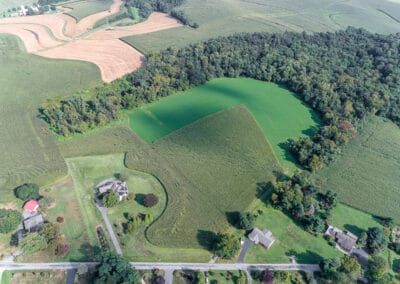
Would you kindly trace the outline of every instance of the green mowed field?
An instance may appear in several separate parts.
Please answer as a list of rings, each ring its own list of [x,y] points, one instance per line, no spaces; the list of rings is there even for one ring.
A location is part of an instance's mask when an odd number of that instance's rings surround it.
[[[309,234],[296,224],[287,216],[280,211],[269,207],[263,209],[263,213],[257,218],[256,225],[261,230],[266,229],[270,230],[276,238],[276,240],[269,250],[267,250],[260,246],[252,245],[248,251],[245,258],[245,262],[254,263],[290,263],[290,260],[287,254],[294,254],[298,263],[318,263],[324,258],[340,257],[342,254],[321,237]]]
[[[255,1],[249,0],[209,0],[203,1],[187,0],[180,8],[191,21],[200,24],[198,29],[183,27],[142,35],[124,38],[124,40],[136,47],[140,50],[146,52],[163,49],[169,46],[179,47],[205,40],[212,37],[224,36],[240,32],[272,32],[293,31],[297,32],[306,31],[310,32],[331,31],[345,28],[350,25],[365,28],[373,32],[384,33],[396,33],[400,28],[400,4],[383,0],[358,0],[348,1],[326,0],[306,0],[302,1],[290,0],[259,0]]]
[[[337,192],[341,202],[374,215],[386,217],[393,217],[396,222],[400,223],[400,200],[398,192],[400,181],[400,176],[399,172],[400,164],[400,131],[399,127],[392,123],[381,118],[375,117],[365,121],[357,141],[352,142],[344,148],[340,157],[330,166],[320,171],[316,177],[321,184],[323,190],[331,190]]]
[[[0,149],[1,153],[0,162],[0,187],[2,195],[1,203],[12,201],[12,188],[24,182],[36,182],[43,185],[67,173],[66,165],[56,145],[54,137],[44,122],[38,118],[38,107],[48,98],[69,95],[80,90],[96,84],[100,81],[100,74],[98,68],[93,64],[75,61],[53,60],[31,55],[26,53],[22,43],[18,38],[8,35],[0,34],[0,122]]]
[[[99,12],[105,11],[109,9],[113,1],[111,0],[85,0],[83,1],[78,1],[64,4],[65,8],[66,7],[74,9],[65,13],[73,17],[78,21],[86,17]]]
[[[130,127],[147,142],[153,142],[168,134],[205,116],[236,105],[243,105],[253,114],[264,134],[270,142],[280,162],[286,167],[294,167],[293,160],[289,153],[281,145],[290,138],[296,138],[305,134],[311,134],[318,125],[317,115],[309,109],[291,92],[275,84],[244,78],[224,78],[213,80],[201,86],[162,99],[154,103],[143,106],[130,112]]]
[[[279,165],[271,147],[251,114],[245,107],[241,106],[219,112],[197,121],[172,133],[153,144],[154,150],[162,156],[169,168],[173,170],[173,176],[168,177],[176,186],[166,186],[169,199],[165,213],[147,230],[147,236],[151,242],[159,246],[194,247],[204,246],[210,234],[228,229],[227,212],[245,210],[255,198],[259,182],[270,181],[273,177],[273,171],[279,169]],[[156,174],[164,184],[165,179]]]

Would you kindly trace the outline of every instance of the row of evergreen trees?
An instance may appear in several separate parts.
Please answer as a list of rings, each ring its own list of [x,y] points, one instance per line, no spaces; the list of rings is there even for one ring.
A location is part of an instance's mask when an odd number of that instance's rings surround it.
[[[299,163],[311,170],[317,170],[332,160],[342,145],[356,136],[356,122],[369,114],[376,114],[389,118],[400,126],[400,63],[400,35],[383,35],[373,34],[361,29],[349,28],[344,31],[311,34],[301,33],[268,33],[240,34],[214,39],[179,49],[170,48],[161,52],[148,54],[146,66],[110,84],[92,90],[89,98],[75,96],[56,102],[46,103],[40,110],[41,115],[57,134],[67,136],[73,133],[82,133],[88,129],[103,125],[118,118],[121,109],[131,109],[143,104],[204,83],[214,78],[223,77],[247,77],[281,84],[299,95],[302,100],[321,115],[324,124],[313,137],[288,142],[289,147],[298,159]]]

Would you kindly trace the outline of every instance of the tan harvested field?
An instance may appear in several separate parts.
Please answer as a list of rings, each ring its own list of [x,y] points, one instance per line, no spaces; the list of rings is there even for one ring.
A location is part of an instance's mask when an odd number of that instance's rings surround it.
[[[20,17],[15,17],[0,19],[0,33],[7,33],[12,34],[18,37],[23,41],[28,52],[33,53],[45,57],[56,59],[63,59],[87,61],[95,64],[100,68],[102,80],[106,82],[110,82],[118,78],[139,68],[145,61],[145,57],[138,51],[131,46],[120,40],[118,38],[134,35],[149,33],[181,26],[180,22],[166,14],[160,13],[154,13],[145,21],[136,25],[121,27],[117,27],[110,29],[101,29],[91,34],[91,30],[96,22],[111,15],[119,12],[122,4],[122,0],[114,0],[109,10],[97,13],[84,18],[77,23],[73,17],[62,13],[58,13],[49,15],[44,15]]]
[[[60,44],[60,42],[51,37],[47,31],[45,27],[39,25],[31,24],[11,24],[9,25],[0,25],[0,33],[9,33],[17,36],[23,39],[25,45],[28,52],[33,53],[38,51],[44,49],[56,46]]]
[[[182,24],[176,19],[172,17],[167,14],[161,13],[152,13],[146,21],[130,26],[116,27],[105,29],[100,30],[89,35],[86,39],[94,39],[98,40],[101,39],[120,38],[128,36],[138,35],[143,34],[169,29],[182,26]]]
[[[41,15],[21,17],[0,18],[0,24],[34,24],[44,26],[48,28],[54,36],[56,38],[61,40],[68,41],[72,39],[63,33],[63,30],[65,23],[64,19],[58,17],[58,14],[54,14],[52,15]]]
[[[110,82],[140,67],[144,63],[145,58],[141,53],[118,39],[102,40],[89,40],[81,39],[59,47],[38,52],[37,54],[45,57],[59,59],[67,59],[87,61],[92,62],[100,68],[102,79],[106,82]]]

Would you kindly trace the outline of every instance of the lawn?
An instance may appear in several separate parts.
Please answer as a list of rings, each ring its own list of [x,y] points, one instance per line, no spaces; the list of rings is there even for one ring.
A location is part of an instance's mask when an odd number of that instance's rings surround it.
[[[6,203],[13,200],[12,189],[24,182],[36,182],[42,185],[46,184],[66,174],[67,168],[63,158],[60,154],[53,135],[49,131],[47,125],[38,117],[38,107],[48,98],[69,95],[80,90],[96,84],[101,81],[98,68],[93,64],[75,61],[54,60],[42,58],[25,52],[22,42],[14,36],[0,34],[0,122],[0,150],[2,154],[0,160],[0,187],[2,196],[1,203]]]
[[[65,13],[73,17],[78,21],[79,21],[86,17],[99,12],[105,11],[109,9],[113,1],[111,0],[86,0],[84,1],[80,1],[69,3],[64,4],[65,8],[66,7],[74,9]]]
[[[192,23],[197,22],[200,28],[194,29],[187,27],[182,27],[159,32],[123,38],[128,42],[142,51],[159,50],[170,46],[179,47],[202,41],[212,37],[224,36],[240,32],[274,32],[291,31],[298,32],[305,31],[312,32],[329,31],[344,29],[348,26],[363,27],[373,32],[384,33],[396,33],[400,27],[399,19],[400,11],[400,5],[389,1],[371,0],[338,1],[334,0],[306,0],[302,1],[292,0],[264,0],[252,1],[230,0],[209,0],[205,1],[187,0],[179,9],[185,13]]]
[[[38,283],[45,284],[59,284],[66,283],[67,277],[67,272],[63,270],[52,270],[48,271],[5,271],[1,280],[0,278],[2,284],[34,284]]]
[[[329,245],[327,241],[320,236],[313,236],[294,223],[291,219],[280,211],[269,207],[262,209],[263,213],[257,218],[256,225],[259,229],[267,229],[271,231],[275,237],[276,240],[269,250],[268,250],[256,245],[252,245],[245,257],[245,262],[254,263],[290,263],[287,253],[294,254],[298,263],[318,263],[324,258],[340,257],[342,254],[333,247]]]
[[[338,193],[340,201],[345,204],[374,215],[394,218],[395,222],[400,223],[400,200],[398,192],[400,181],[400,176],[399,172],[400,164],[400,131],[399,127],[390,122],[378,117],[374,117],[365,121],[357,141],[352,142],[342,150],[342,154],[332,165],[319,172],[316,177],[322,185],[322,189],[327,190],[331,190]]]
[[[305,134],[311,134],[318,125],[317,115],[308,108],[291,92],[275,84],[244,78],[223,78],[213,80],[201,86],[162,99],[154,103],[145,105],[132,111],[130,115],[130,127],[147,142],[153,142],[168,134],[205,116],[233,106],[244,105],[254,116],[271,145],[279,160],[284,167],[294,168],[292,156],[281,146],[290,138],[296,138]]]

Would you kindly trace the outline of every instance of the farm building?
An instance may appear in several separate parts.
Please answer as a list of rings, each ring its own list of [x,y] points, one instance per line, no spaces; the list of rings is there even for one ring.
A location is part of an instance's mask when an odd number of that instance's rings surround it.
[[[251,232],[248,237],[252,241],[256,244],[260,244],[266,248],[267,249],[269,249],[272,245],[274,243],[275,239],[272,234],[272,232],[268,230],[265,230],[261,231],[260,229],[256,228],[254,228],[252,232]]]
[[[39,207],[39,202],[35,200],[32,199],[28,201],[24,204],[23,209],[26,211],[33,212],[37,212],[37,211]]]
[[[29,232],[34,232],[40,229],[44,224],[44,220],[42,215],[41,214],[37,214],[33,216],[24,220],[23,222],[25,230]]]
[[[329,226],[325,233],[325,236],[329,236],[335,239],[338,248],[348,254],[352,253],[355,247],[358,237],[353,234],[349,232],[344,232],[341,230],[335,227],[331,226]]]
[[[114,191],[119,197],[120,202],[122,199],[128,195],[128,188],[126,182],[124,182],[117,180],[112,179],[108,179],[103,181],[97,185],[95,187],[99,194],[103,194],[108,192],[110,191]]]

